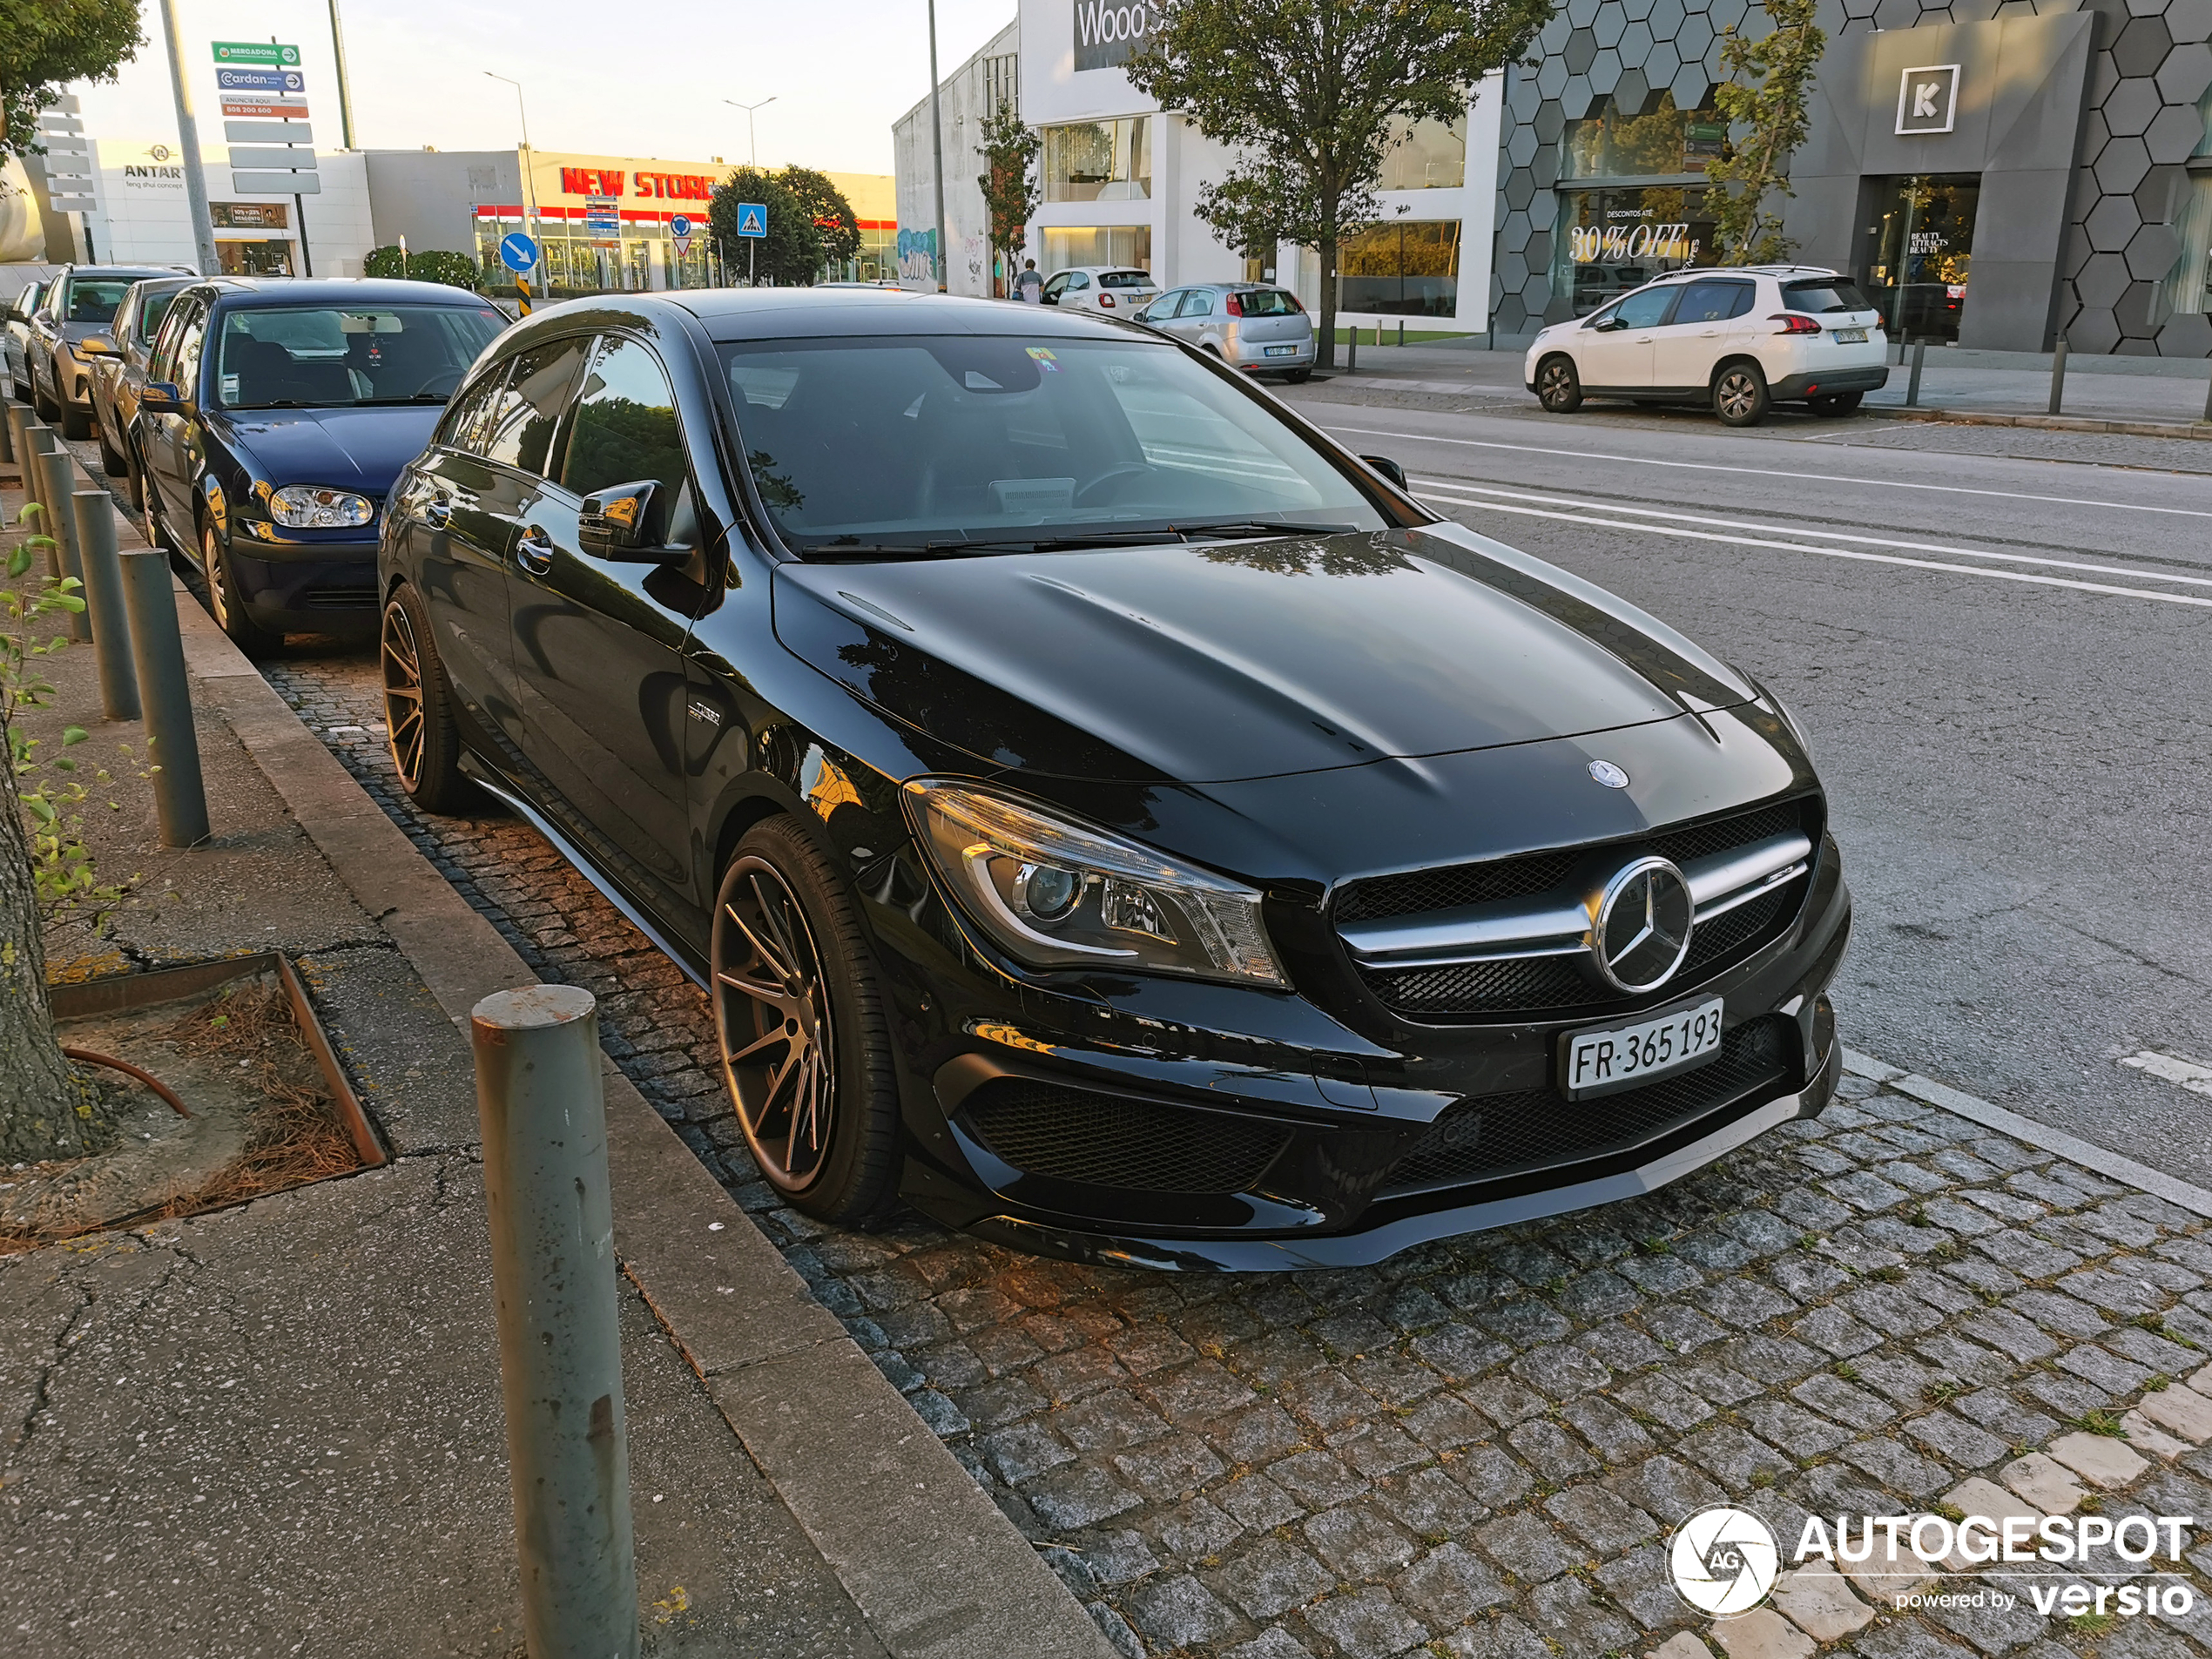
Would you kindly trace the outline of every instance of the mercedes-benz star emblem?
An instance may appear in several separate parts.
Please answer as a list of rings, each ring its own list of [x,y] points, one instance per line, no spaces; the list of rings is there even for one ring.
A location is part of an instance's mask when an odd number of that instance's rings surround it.
[[[1629,774],[1622,768],[1609,761],[1599,759],[1588,762],[1587,769],[1592,779],[1608,788],[1619,789],[1627,787],[1630,781]]]
[[[1588,947],[1599,972],[1608,983],[1628,994],[1639,994],[1658,988],[1673,976],[1688,954],[1694,922],[1694,901],[1685,878],[1675,864],[1656,856],[1634,860],[1614,876],[1595,900]]]

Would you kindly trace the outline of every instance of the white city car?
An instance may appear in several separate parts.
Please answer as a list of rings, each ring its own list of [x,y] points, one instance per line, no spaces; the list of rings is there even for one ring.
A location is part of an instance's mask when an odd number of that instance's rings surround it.
[[[1111,315],[1128,316],[1158,297],[1159,291],[1149,273],[1134,267],[1086,266],[1057,272],[1048,279],[1042,291],[1042,303],[1069,308],[1098,311]]]
[[[1708,405],[1731,427],[1757,425],[1775,401],[1804,401],[1820,416],[1840,416],[1856,410],[1865,394],[1886,383],[1886,341],[1877,309],[1848,278],[1826,268],[1777,266],[1685,270],[1647,284],[1583,318],[1548,327],[1536,336],[1525,358],[1524,382],[1550,413],[1572,413],[1586,396],[1627,397],[1641,402],[1694,402]]]

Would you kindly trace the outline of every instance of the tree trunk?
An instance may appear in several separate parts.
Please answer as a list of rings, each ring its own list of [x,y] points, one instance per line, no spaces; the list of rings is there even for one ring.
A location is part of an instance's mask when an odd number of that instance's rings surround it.
[[[113,1123],[102,1110],[98,1092],[76,1074],[60,1049],[52,1023],[37,901],[15,775],[0,755],[0,1161],[13,1163],[71,1157],[95,1150],[113,1136]]]
[[[1333,229],[1325,233],[1317,248],[1319,268],[1318,325],[1320,337],[1318,343],[1316,364],[1322,368],[1333,368],[1334,334],[1338,292],[1337,260],[1338,241]],[[1330,202],[1325,209],[1332,224],[1336,204]]]

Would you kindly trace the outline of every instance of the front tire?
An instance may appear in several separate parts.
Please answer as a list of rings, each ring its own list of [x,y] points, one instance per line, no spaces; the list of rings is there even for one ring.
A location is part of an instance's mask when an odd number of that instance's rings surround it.
[[[92,418],[89,410],[81,410],[64,401],[60,406],[60,428],[65,440],[82,441],[92,435]]]
[[[1571,414],[1581,408],[1583,398],[1577,371],[1571,360],[1562,355],[1548,358],[1539,365],[1536,376],[1537,395],[1543,408],[1548,412],[1559,415]]]
[[[1723,423],[1734,428],[1748,428],[1761,424],[1771,406],[1764,372],[1754,363],[1737,362],[1725,367],[1715,380],[1712,396],[1715,412]]]
[[[772,817],[748,832],[736,848],[718,889],[711,944],[713,1001],[725,1082],[743,1133],[761,1174],[796,1208],[833,1224],[856,1225],[882,1212],[894,1198],[900,1163],[898,1104],[887,1022],[872,954],[853,901],[831,861],[792,820]]]
[[[416,804],[430,813],[452,814],[463,809],[473,791],[459,767],[461,748],[449,688],[436,653],[426,607],[414,588],[403,585],[392,595],[384,610],[380,629],[380,657],[388,745],[401,786]]]
[[[1811,398],[1808,402],[1813,413],[1822,418],[1840,418],[1855,413],[1860,406],[1864,396],[1863,391],[1851,391]]]
[[[128,459],[111,440],[109,421],[103,420],[99,422],[98,441],[100,457],[104,474],[110,477],[127,477],[130,471]]]
[[[243,595],[239,591],[220,536],[212,520],[201,527],[201,564],[207,589],[209,610],[223,632],[248,657],[270,654],[280,647],[283,637],[264,628],[246,612]]]

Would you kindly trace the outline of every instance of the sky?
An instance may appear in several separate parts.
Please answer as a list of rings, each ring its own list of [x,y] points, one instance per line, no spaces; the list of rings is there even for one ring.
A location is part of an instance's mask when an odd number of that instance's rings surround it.
[[[488,70],[523,82],[530,138],[537,148],[679,160],[749,160],[746,114],[723,101],[772,102],[754,115],[759,163],[874,174],[893,172],[892,123],[928,91],[927,0],[843,0],[834,5],[772,0],[340,0],[360,148],[511,149],[521,137],[514,89],[485,78]],[[179,0],[180,42],[204,139],[220,139],[209,42],[271,38],[300,46],[317,141],[335,146],[339,131],[327,0]],[[114,84],[78,85],[88,136],[117,140],[173,141],[177,133],[157,0],[143,0],[147,44]],[[1015,0],[937,0],[941,71],[948,72],[1014,18]]]

